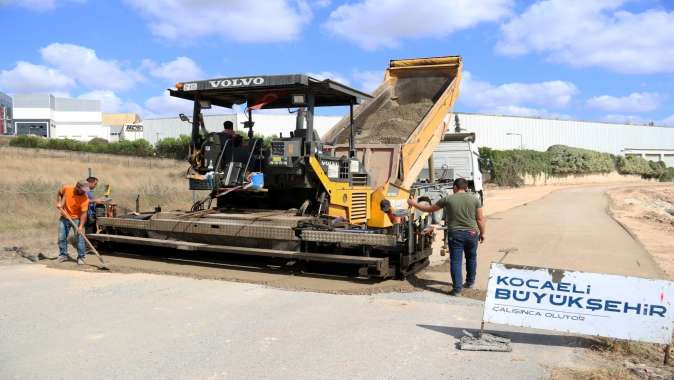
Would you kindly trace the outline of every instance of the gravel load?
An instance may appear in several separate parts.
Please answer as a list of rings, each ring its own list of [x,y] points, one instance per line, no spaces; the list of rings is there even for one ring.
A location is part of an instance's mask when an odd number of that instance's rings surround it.
[[[448,85],[448,78],[443,76],[432,77],[414,77],[398,79],[394,88],[383,92],[361,113],[354,120],[355,144],[363,144],[367,143],[376,144],[401,144],[406,141],[426,115],[433,105],[435,100]],[[348,126],[340,134],[337,139],[337,143],[348,143]]]

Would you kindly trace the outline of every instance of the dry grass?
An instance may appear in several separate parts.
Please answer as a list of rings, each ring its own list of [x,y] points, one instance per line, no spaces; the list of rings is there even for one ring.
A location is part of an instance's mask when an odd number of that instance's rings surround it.
[[[557,368],[550,371],[550,380],[597,380],[632,379],[638,379],[638,377],[634,376],[630,371],[624,368],[609,368],[587,369]]]
[[[659,344],[644,343],[606,338],[595,338],[596,343],[589,348],[602,354],[615,359],[627,359],[631,361],[657,366],[661,365],[664,357],[664,346]],[[674,370],[671,364],[669,367]]]
[[[58,214],[54,207],[57,189],[64,184],[73,184],[76,180],[87,178],[89,167],[100,182],[95,193],[101,196],[106,184],[111,184],[113,200],[121,207],[134,208],[136,196],[140,195],[142,210],[149,210],[160,204],[163,209],[188,209],[192,202],[192,193],[188,189],[184,174],[188,163],[173,160],[161,159],[138,158],[81,153],[4,147],[0,147],[0,157],[3,167],[0,179],[0,192],[6,205],[0,214],[0,238],[6,242],[8,236],[19,238],[38,233],[46,228],[55,228]]]

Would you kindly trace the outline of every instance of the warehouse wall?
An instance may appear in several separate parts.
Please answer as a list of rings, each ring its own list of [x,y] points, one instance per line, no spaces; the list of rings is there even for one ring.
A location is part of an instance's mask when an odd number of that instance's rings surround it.
[[[143,138],[153,144],[159,139],[171,137],[175,138],[181,135],[191,135],[191,124],[182,121],[177,117],[169,118],[143,119]],[[207,130],[212,131],[216,130],[221,131],[224,121],[229,120],[236,124],[236,114],[230,114],[228,115],[205,115],[204,120]]]
[[[94,138],[102,138],[108,140],[109,138],[109,127],[94,123],[69,123],[58,123],[50,130],[50,138],[66,138],[83,141],[88,141]]]
[[[258,132],[266,136],[278,136],[281,132],[285,137],[289,136],[290,132],[295,130],[296,124],[296,118],[295,114],[289,114],[261,114],[257,115],[253,114],[253,120],[255,123],[254,129]],[[314,128],[319,136],[323,136],[329,129],[339,121],[343,117],[337,116],[314,116]],[[237,116],[240,123],[248,118],[241,114]]]
[[[502,116],[462,113],[457,113],[459,117],[459,123],[461,127],[469,132],[475,132],[477,136],[476,144],[480,147],[484,146],[496,149],[516,149],[520,147],[520,137],[516,135],[507,135],[507,133],[518,133],[522,135],[522,141],[524,148],[542,151],[552,145],[559,144],[617,154],[627,149],[652,150],[669,150],[674,149],[674,128],[581,121],[548,119],[510,116]],[[449,131],[453,131],[455,127],[454,115],[450,116]]]
[[[174,118],[144,119],[143,123],[144,127],[144,138],[154,144],[159,139],[191,134],[191,124],[182,121],[176,117]],[[279,132],[288,137],[289,133],[295,129],[295,115],[287,114],[257,114],[253,113],[254,129],[255,132],[266,136],[278,136]],[[232,121],[237,129],[243,130],[241,123],[248,118],[242,114],[231,114],[227,115],[205,115],[204,120],[207,130],[212,131],[222,131],[224,121],[228,120]],[[320,136],[323,134],[342,118],[338,116],[314,116],[314,127]]]
[[[507,135],[507,133],[518,133],[522,135],[522,144],[528,149],[543,151],[552,145],[560,144],[617,154],[645,152],[664,155],[665,161],[669,162],[674,148],[674,128],[582,121],[547,119],[527,117],[489,115],[465,113],[458,113],[461,128],[477,134],[476,146],[484,146],[496,149],[516,149],[520,147],[520,137],[516,135]],[[159,138],[174,137],[191,134],[191,125],[176,118],[145,119],[144,138],[153,143]],[[286,137],[295,127],[295,116],[288,114],[254,114],[255,130],[263,135],[277,135],[281,131]],[[221,130],[223,121],[230,120],[241,129],[240,123],[247,119],[243,114],[231,115],[208,115],[204,117],[208,130]],[[338,116],[316,116],[314,120],[315,128],[321,136],[342,118]],[[449,122],[448,131],[453,131],[455,127],[454,114],[448,116]]]

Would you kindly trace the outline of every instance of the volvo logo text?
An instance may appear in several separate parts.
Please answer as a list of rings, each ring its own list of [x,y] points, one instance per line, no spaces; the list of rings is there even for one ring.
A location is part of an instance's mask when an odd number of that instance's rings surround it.
[[[263,77],[249,77],[247,78],[239,78],[229,79],[213,80],[209,81],[211,87],[216,88],[237,87],[244,86],[257,85],[261,85],[265,82]]]

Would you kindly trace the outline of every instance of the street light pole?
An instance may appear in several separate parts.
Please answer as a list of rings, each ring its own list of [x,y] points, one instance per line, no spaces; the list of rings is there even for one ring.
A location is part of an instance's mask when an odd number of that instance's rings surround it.
[[[523,142],[523,138],[522,134],[509,132],[508,131],[507,135],[515,135],[519,136],[520,140],[520,149],[522,150],[524,149]]]

